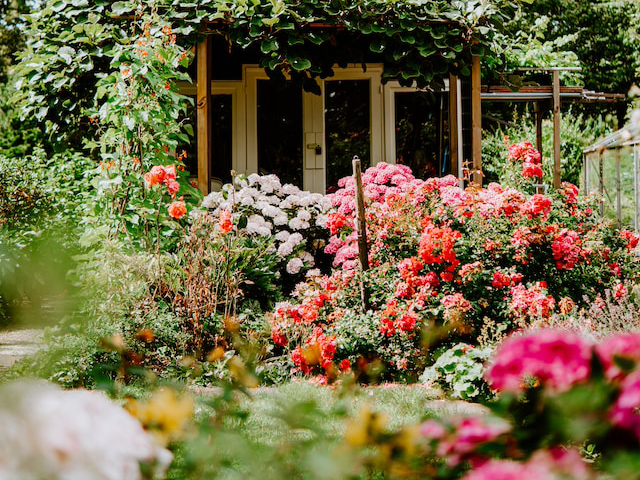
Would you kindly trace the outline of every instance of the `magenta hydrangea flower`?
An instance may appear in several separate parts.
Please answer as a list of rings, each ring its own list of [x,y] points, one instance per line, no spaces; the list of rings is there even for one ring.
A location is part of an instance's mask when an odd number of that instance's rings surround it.
[[[640,404],[640,371],[636,371],[624,379],[621,384],[621,388],[619,396],[613,406],[611,412],[611,418],[614,424],[633,431],[639,439],[640,437],[640,412],[637,411]]]
[[[614,380],[621,379],[625,374],[616,363],[614,357],[621,357],[632,360],[636,362],[640,362],[640,332],[634,333],[624,333],[612,336],[608,338],[596,346],[596,350],[601,361],[605,369],[605,374],[609,379]]]
[[[544,330],[528,335],[512,337],[508,339],[500,346],[489,367],[486,377],[492,388],[503,391],[510,391],[519,392],[523,387],[523,382],[526,378],[535,377],[547,387],[557,391],[564,391],[570,388],[573,384],[587,379],[590,373],[590,363],[592,348],[589,342],[570,332],[558,330]]]
[[[468,472],[461,480],[554,480],[555,476],[550,471],[543,467],[527,463],[522,463],[511,460],[492,460]]]

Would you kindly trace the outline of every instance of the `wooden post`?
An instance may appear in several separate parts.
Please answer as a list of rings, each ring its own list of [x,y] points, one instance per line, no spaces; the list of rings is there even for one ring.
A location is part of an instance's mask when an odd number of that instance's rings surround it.
[[[481,68],[479,56],[472,56],[472,71],[471,78],[472,88],[471,97],[472,119],[472,166],[473,170],[472,181],[478,185],[482,185],[482,161],[481,157],[482,153],[481,140],[482,135],[481,116]]]
[[[366,230],[366,223],[363,186],[361,172],[361,162],[358,156],[354,155],[352,162],[354,179],[356,184],[356,229],[358,241],[359,258],[362,272],[369,270],[368,253]],[[364,283],[364,278],[360,281],[361,293],[361,297],[363,312],[367,311],[369,307],[368,297],[368,293]]]
[[[560,89],[559,70],[553,70],[553,122],[554,163],[554,188],[559,189],[561,186],[561,153],[560,148],[561,144],[560,129]]]
[[[212,50],[211,46],[212,40],[211,36],[207,35],[205,39],[197,44],[196,50],[197,72],[197,150],[198,176],[198,186],[204,195],[208,194],[210,189],[210,167],[212,155],[212,127],[213,123],[211,97],[212,61]]]
[[[450,73],[449,78],[449,119],[448,123],[449,133],[450,160],[451,170],[455,176],[460,177],[459,172],[459,166],[460,156],[458,146],[458,77]]]
[[[542,125],[543,117],[542,104],[540,101],[536,101],[534,105],[534,109],[536,124],[536,148],[540,153],[542,158],[543,149],[542,138]]]
[[[640,147],[637,143],[633,146],[634,160],[634,226],[637,233],[640,228]]]

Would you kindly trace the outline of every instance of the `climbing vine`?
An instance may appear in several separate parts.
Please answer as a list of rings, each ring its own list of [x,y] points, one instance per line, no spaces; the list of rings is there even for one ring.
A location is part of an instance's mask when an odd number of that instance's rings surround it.
[[[502,21],[517,0],[252,0],[207,0],[193,1],[176,0],[159,6],[160,10],[165,9],[179,42],[187,48],[209,33],[225,36],[230,48],[259,51],[261,65],[274,78],[288,76],[309,91],[318,91],[316,79],[332,76],[334,65],[375,60],[384,63],[383,81],[396,78],[401,84],[437,87],[446,72],[468,75],[471,55],[491,56],[491,42]],[[31,32],[19,71],[22,103],[25,116],[32,116],[46,124],[48,132],[58,141],[71,139],[80,132],[85,136],[90,127],[84,112],[92,107],[97,74],[108,66],[107,54],[127,33],[128,23],[135,18],[137,2],[94,0],[49,0],[44,8],[32,15]]]

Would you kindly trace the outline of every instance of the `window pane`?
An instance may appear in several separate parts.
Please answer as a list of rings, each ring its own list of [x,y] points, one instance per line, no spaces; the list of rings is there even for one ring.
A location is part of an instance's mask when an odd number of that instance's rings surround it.
[[[260,174],[276,174],[280,179],[282,183],[289,183],[302,187],[303,183],[303,154],[302,149],[303,129],[302,106],[302,92],[299,87],[295,87],[288,83],[284,88],[277,88],[266,80],[258,80],[257,91],[258,167]]]
[[[231,175],[233,152],[233,99],[231,94],[214,94],[212,98],[213,131],[212,134],[212,155],[211,174],[212,180],[219,182],[223,184],[231,181]]]
[[[397,163],[408,165],[416,177],[425,178],[441,175],[448,172],[448,167],[443,146],[446,145],[446,139],[442,136],[440,96],[429,92],[397,92],[395,96],[395,114],[396,122],[395,129],[396,151],[396,159]]]
[[[335,80],[325,82],[325,126],[326,160],[326,177],[327,191],[331,191],[336,188],[339,179],[346,176],[352,175],[352,159],[354,155],[358,155],[362,162],[363,170],[370,166],[370,80]]]

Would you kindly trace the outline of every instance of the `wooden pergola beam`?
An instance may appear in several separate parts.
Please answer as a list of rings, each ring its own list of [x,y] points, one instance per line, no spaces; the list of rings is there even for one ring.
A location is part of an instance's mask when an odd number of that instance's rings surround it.
[[[197,85],[197,153],[198,175],[198,186],[204,195],[208,194],[210,189],[210,176],[212,152],[212,132],[213,118],[211,100],[212,60],[212,37],[208,34],[196,47],[197,75],[196,73]]]
[[[472,182],[482,186],[482,147],[481,143],[482,139],[482,130],[481,119],[482,115],[481,102],[481,68],[479,56],[472,56],[471,87],[472,133]]]

